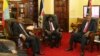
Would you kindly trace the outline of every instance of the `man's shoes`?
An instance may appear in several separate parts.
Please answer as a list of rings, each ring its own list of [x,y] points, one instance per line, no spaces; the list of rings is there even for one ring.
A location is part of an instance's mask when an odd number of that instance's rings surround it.
[[[50,46],[50,48],[54,48],[54,46]]]
[[[80,56],[84,56],[84,54],[85,53],[81,52]]]
[[[64,50],[68,51],[72,51],[74,49],[72,48],[69,48]]]
[[[38,55],[43,55],[45,54],[41,52],[37,52]]]
[[[58,47],[61,45],[57,44],[55,46],[56,48],[60,48]]]
[[[54,46],[57,48],[59,48],[59,46]]]
[[[39,54],[35,54],[32,56],[39,56]]]
[[[44,53],[37,53],[40,55],[44,55]]]

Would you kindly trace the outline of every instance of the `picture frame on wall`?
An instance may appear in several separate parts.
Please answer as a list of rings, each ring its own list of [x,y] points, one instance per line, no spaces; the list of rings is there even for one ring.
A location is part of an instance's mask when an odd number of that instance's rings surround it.
[[[93,5],[92,8],[92,17],[97,18],[99,18],[100,16],[100,6],[98,5]],[[87,13],[87,10],[88,6],[83,6],[83,17],[86,17]]]

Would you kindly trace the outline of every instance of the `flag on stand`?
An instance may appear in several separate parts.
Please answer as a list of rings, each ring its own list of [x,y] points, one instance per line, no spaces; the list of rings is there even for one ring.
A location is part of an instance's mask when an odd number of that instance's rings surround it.
[[[42,28],[43,22],[44,10],[44,3],[43,2],[45,1],[41,0],[40,3],[40,9],[38,22],[38,26],[41,28]]]
[[[88,0],[87,12],[87,15],[91,15],[92,17],[92,3],[91,5],[92,1],[93,0]]]
[[[44,14],[44,9],[43,6],[44,8],[43,4],[43,0],[41,0],[40,5],[40,16],[43,16]]]
[[[8,0],[3,0],[3,10],[2,21],[2,25],[4,30],[4,34],[6,31],[5,27],[6,29],[5,25],[6,26],[5,20],[9,20],[10,19],[9,8],[8,4]]]
[[[5,26],[5,20],[9,20],[10,19],[9,8],[8,4],[8,0],[3,0],[3,11],[2,20],[2,24],[4,28]]]

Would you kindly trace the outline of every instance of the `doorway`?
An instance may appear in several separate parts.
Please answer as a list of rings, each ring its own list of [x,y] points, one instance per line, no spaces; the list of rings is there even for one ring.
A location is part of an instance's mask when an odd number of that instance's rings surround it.
[[[57,16],[59,25],[62,30],[66,32],[70,31],[69,30],[69,0],[54,0],[54,12]]]

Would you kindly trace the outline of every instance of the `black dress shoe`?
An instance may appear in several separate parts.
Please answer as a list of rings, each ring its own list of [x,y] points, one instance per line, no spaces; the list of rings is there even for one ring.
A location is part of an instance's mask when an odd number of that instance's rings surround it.
[[[59,48],[59,46],[54,46],[57,48]]]
[[[44,55],[44,53],[39,53],[39,55]]]
[[[45,54],[41,52],[37,52],[38,55],[43,55]]]
[[[64,50],[68,51],[72,51],[74,49],[72,48],[69,48]]]
[[[81,52],[80,56],[84,56],[84,54],[85,53]]]
[[[54,48],[55,46],[54,45],[50,45],[50,48]]]
[[[57,45],[55,45],[56,48],[60,48],[59,47],[58,43]]]

